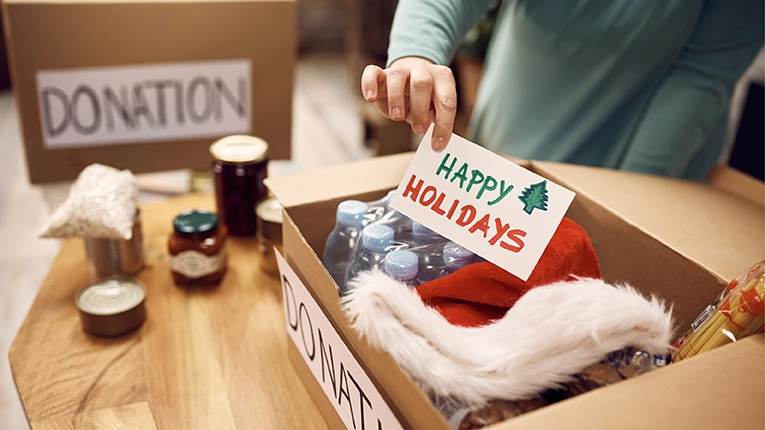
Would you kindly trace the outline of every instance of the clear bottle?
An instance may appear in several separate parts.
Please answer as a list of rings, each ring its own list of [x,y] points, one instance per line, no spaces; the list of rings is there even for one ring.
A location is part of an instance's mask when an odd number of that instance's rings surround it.
[[[447,240],[442,236],[416,221],[412,221],[412,233],[415,244],[417,246],[433,244]]]
[[[388,253],[383,264],[383,271],[395,280],[415,288],[418,285],[416,280],[419,267],[419,263],[417,255],[413,252],[408,250],[395,250]]]
[[[356,246],[368,213],[368,204],[355,200],[347,200],[339,203],[336,214],[336,223],[334,228],[327,238],[322,258],[322,262],[338,286],[343,286],[345,282],[345,276],[351,252]]]
[[[413,246],[412,250],[416,253],[419,259],[419,267],[417,279],[419,284],[435,279],[439,276],[439,272],[443,267],[443,260],[442,256],[443,248],[443,244],[447,241],[444,237],[415,221],[412,221],[412,240]]]
[[[361,272],[369,270],[375,267],[382,269],[385,257],[393,243],[394,235],[393,229],[389,226],[377,224],[373,224],[365,227],[362,231],[361,240],[361,247],[353,256],[350,261],[345,275],[345,283],[341,288],[341,295],[347,294],[347,283]]]
[[[448,241],[443,248],[443,267],[439,273],[439,277],[445,276],[476,262],[476,255],[472,252],[452,241]]]
[[[369,210],[370,216],[373,222],[376,221],[389,211],[393,209],[389,207],[392,197],[395,193],[395,189],[390,191],[383,197],[377,200],[372,201],[367,203]]]
[[[381,224],[390,226],[393,230],[397,241],[412,242],[412,227],[413,221],[408,217],[402,213],[394,209],[389,207],[381,218],[374,223]]]

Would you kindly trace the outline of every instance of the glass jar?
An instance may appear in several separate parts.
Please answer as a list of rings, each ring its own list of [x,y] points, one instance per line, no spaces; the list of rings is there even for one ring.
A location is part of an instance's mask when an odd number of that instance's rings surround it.
[[[170,256],[170,265],[174,281],[178,285],[187,285],[196,284],[215,285],[220,282],[225,272],[227,255],[226,249],[227,229],[225,225],[219,222],[218,215],[204,210],[189,210],[178,215],[173,222],[174,229],[168,241],[168,249]]]
[[[238,236],[246,236],[255,235],[256,229],[255,204],[267,195],[266,187],[263,182],[267,175],[268,153],[268,145],[264,140],[257,137],[242,135],[232,135],[217,140],[209,147],[214,160],[212,168],[217,210],[223,222],[227,227],[230,234]]]
[[[270,197],[259,202],[256,208],[256,212],[258,229],[257,234],[260,256],[260,267],[266,273],[272,275],[278,275],[279,271],[274,249],[275,247],[281,254],[282,250],[282,225],[283,219],[282,210],[282,206],[275,197]]]

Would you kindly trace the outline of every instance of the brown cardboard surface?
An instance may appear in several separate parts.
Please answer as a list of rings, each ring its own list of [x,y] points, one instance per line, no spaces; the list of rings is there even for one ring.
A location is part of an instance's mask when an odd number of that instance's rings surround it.
[[[432,404],[388,354],[369,347],[357,333],[349,328],[349,321],[339,302],[339,292],[317,255],[302,236],[296,224],[291,218],[290,211],[285,212],[283,227],[285,258],[301,280],[309,289],[312,295],[336,330],[375,385],[403,426],[407,428],[448,428],[447,424],[434,408]],[[331,404],[323,402],[316,402],[328,422],[340,420]],[[315,218],[315,205],[308,204],[295,208],[302,218]],[[304,366],[303,358],[293,353],[290,357],[294,365],[299,368]],[[322,391],[318,391],[318,396],[325,397]],[[310,382],[315,382],[309,373]]]
[[[723,290],[727,282],[709,272],[673,249],[665,245],[661,240],[642,231],[640,226],[623,218],[590,198],[588,194],[583,192],[577,194],[567,213],[567,217],[576,220],[588,234],[596,252],[604,280],[611,283],[623,283],[630,284],[646,294],[653,294],[667,302],[685,304],[674,308],[673,314],[674,324],[678,327],[687,327],[705,307],[715,300]]]
[[[685,257],[701,265],[723,280],[731,280],[765,257],[765,228],[763,207],[721,189],[698,182],[678,180],[662,177],[597,168],[545,162],[532,162],[532,170],[584,196],[614,213]]]
[[[251,108],[251,133],[269,141],[271,159],[289,158],[291,151],[291,112],[294,59],[296,48],[295,2],[291,0],[181,1],[57,1],[12,0],[3,2],[3,15],[15,94],[20,117],[31,183],[73,179],[87,165],[97,162],[120,168],[128,168],[137,173],[181,168],[208,169],[212,160],[207,149],[215,138],[191,139],[94,147],[46,149],[43,143],[35,74],[39,70],[64,69],[249,58],[252,66]]]
[[[763,335],[756,335],[733,344],[728,345],[695,357],[620,383],[593,391],[499,424],[492,428],[503,429],[543,429],[547,428],[566,429],[734,429],[762,429],[765,425],[765,414],[762,409],[765,402],[765,364]]]
[[[582,225],[591,237],[606,279],[611,282],[629,282],[646,294],[655,293],[673,305],[678,329],[682,329],[722,291],[728,279],[738,275],[761,257],[762,235],[747,238],[743,232],[758,228],[720,225],[733,219],[737,223],[758,222],[761,230],[763,213],[754,209],[754,204],[713,187],[681,181],[571,166],[531,162],[531,168],[550,179],[579,192],[567,215]],[[761,428],[765,409],[763,398],[763,337],[758,335],[633,379],[588,393],[499,424],[494,428]],[[319,259],[326,237],[333,225],[336,205],[345,198],[368,200],[379,197],[397,184],[408,163],[406,156],[380,158],[291,177],[269,179],[269,187],[285,206],[284,246],[288,261],[308,288],[349,348],[368,373],[404,426],[418,428],[448,428],[444,420],[388,354],[371,348],[351,329],[340,305],[337,289]],[[335,184],[321,192],[306,190],[306,184]],[[685,237],[707,228],[714,230],[702,239]],[[730,250],[731,240],[743,242],[737,250]],[[335,414],[331,408],[322,408],[324,414]],[[706,207],[712,208],[701,214],[695,214]]]
[[[709,174],[708,181],[716,187],[750,201],[761,206],[765,206],[765,183],[745,173],[726,165],[716,165]]]
[[[395,188],[398,184],[414,154],[413,151],[401,154],[362,160],[342,165],[338,165],[302,172],[280,178],[267,178],[265,182],[268,187],[279,199],[283,206],[288,207],[311,202],[336,199],[346,196],[387,189]]]

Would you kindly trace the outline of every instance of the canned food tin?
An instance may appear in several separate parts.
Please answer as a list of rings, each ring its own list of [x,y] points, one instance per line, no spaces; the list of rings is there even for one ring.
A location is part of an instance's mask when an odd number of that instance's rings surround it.
[[[210,152],[214,159],[212,169],[217,211],[231,235],[246,236],[255,234],[256,230],[255,207],[256,203],[267,195],[264,180],[267,175],[268,153],[268,145],[265,140],[257,137],[244,135],[232,135],[217,140],[210,147]]]
[[[95,278],[118,275],[130,275],[139,271],[144,266],[144,255],[140,214],[140,210],[137,210],[134,219],[131,239],[126,240],[122,239],[84,238],[88,266],[90,274]]]
[[[146,294],[145,286],[137,280],[129,277],[113,276],[95,281],[81,288],[75,295],[75,303],[79,311],[83,330],[91,334],[101,336],[116,336],[136,328],[142,324],[145,319],[145,309],[144,302]]]
[[[282,245],[282,225],[283,219],[282,210],[282,206],[277,199],[271,197],[263,200],[258,204],[256,209],[257,221],[257,236],[259,243],[259,249],[261,256],[261,269],[265,272],[271,274],[278,274],[278,267],[273,247],[275,247],[280,250]]]

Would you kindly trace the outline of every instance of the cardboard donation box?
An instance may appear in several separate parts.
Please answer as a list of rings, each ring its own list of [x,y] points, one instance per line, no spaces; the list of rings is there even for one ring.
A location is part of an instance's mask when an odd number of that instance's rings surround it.
[[[3,2],[3,14],[14,92],[17,102],[31,183],[73,179],[87,165],[96,162],[140,172],[188,168],[207,170],[210,165],[209,145],[219,137],[235,134],[257,135],[269,142],[271,159],[290,158],[293,73],[296,45],[294,0],[160,1],[64,0],[60,1],[8,0]]]
[[[292,341],[287,343],[292,361],[331,427],[365,428],[450,428],[445,420],[388,353],[372,347],[350,327],[335,284],[320,261],[326,238],[334,226],[336,206],[345,199],[376,200],[399,185],[413,155],[399,154],[268,180],[268,185],[284,206],[283,232],[285,257],[283,275],[286,329]],[[646,295],[654,294],[671,304],[678,336],[723,290],[728,283],[765,257],[764,209],[760,202],[740,197],[727,187],[602,169],[543,162],[529,162],[524,167],[577,193],[566,215],[581,225],[590,237],[607,283],[629,283]],[[765,424],[765,352],[762,334],[758,334],[651,372],[553,404],[495,425],[491,428],[762,428]]]

